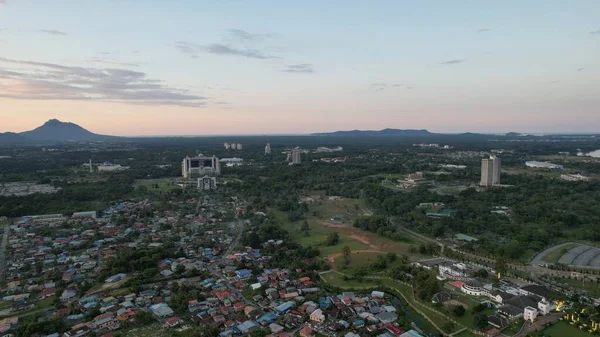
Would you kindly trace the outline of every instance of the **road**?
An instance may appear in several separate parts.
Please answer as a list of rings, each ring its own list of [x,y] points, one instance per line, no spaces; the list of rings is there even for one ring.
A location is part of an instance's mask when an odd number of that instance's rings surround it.
[[[9,224],[7,221],[4,226],[4,231],[0,248],[0,283],[4,283],[5,282],[6,274],[6,255],[8,239],[10,230]]]

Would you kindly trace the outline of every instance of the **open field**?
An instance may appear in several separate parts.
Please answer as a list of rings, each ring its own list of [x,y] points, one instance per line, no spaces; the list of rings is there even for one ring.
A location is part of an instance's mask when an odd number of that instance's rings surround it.
[[[573,337],[588,337],[592,335],[587,332],[569,324],[565,322],[558,322],[549,328],[544,330],[543,329],[543,333],[551,337],[566,337],[564,336]]]
[[[371,264],[377,261],[377,256],[382,255],[384,256],[388,253],[376,251],[352,251],[349,265],[345,266],[345,261],[342,253],[333,253],[328,256],[329,261],[332,262],[335,270],[344,270],[344,273],[351,274],[356,270],[365,265]],[[393,262],[387,262],[387,269],[401,265],[400,254],[397,254],[397,259]],[[413,259],[423,258],[425,256],[411,252],[410,254],[404,254]]]
[[[345,261],[343,256],[337,256],[334,260],[334,265],[336,270],[340,270],[345,268],[351,271],[359,267],[376,261],[378,255],[380,255],[383,253],[375,252],[362,252],[358,251],[352,253],[350,257],[350,262],[348,266],[345,265]]]
[[[145,180],[140,180],[136,181],[135,186],[141,186],[145,187],[148,191],[169,191],[177,188],[179,187],[173,184],[172,184],[170,180],[168,179],[149,179]]]
[[[563,255],[569,250],[577,246],[577,244],[570,244],[563,247],[555,249],[546,255],[542,258],[544,262],[553,263],[554,263],[558,262],[562,255]]]
[[[315,200],[309,204],[309,210],[306,221],[309,225],[309,236],[300,231],[303,220],[293,223],[288,220],[286,213],[276,210],[272,210],[279,224],[284,228],[289,231],[291,236],[301,244],[306,246],[317,245],[323,256],[334,255],[330,258],[331,262],[341,255],[342,248],[347,245],[353,251],[390,252],[409,255],[411,247],[416,245],[412,242],[398,242],[358,228],[353,227],[353,223],[359,216],[363,216],[367,210],[363,210],[357,199],[333,198],[314,196]],[[330,234],[335,232],[339,234],[340,241],[335,246],[327,246],[321,245]],[[414,257],[424,257],[413,254]]]
[[[334,271],[324,273],[320,276],[328,283],[337,287],[344,288],[350,288],[359,289],[363,288],[367,289],[376,287],[377,283],[373,280],[365,279],[361,281],[353,280],[345,280],[343,275]]]
[[[146,336],[151,337],[167,337],[172,336],[172,332],[167,329],[161,329],[161,325],[157,324],[150,325],[138,328],[134,328],[123,334],[123,336],[130,337]]]

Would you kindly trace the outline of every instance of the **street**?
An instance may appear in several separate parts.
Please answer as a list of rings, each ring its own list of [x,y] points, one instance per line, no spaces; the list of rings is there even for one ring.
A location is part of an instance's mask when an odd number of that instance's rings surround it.
[[[0,283],[4,283],[6,276],[6,251],[8,240],[10,229],[9,224],[7,221],[4,226],[4,231],[0,248]]]

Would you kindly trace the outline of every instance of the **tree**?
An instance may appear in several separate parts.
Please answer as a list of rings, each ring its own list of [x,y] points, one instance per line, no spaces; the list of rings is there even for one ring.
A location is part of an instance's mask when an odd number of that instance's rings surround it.
[[[300,230],[304,233],[305,236],[309,236],[309,232],[310,228],[308,222],[305,220],[304,220]]]
[[[349,265],[350,264],[351,252],[350,247],[346,245],[346,246],[343,247],[343,255],[345,263],[345,265]]]
[[[444,332],[448,332],[448,333],[452,332],[455,328],[455,324],[452,322],[446,322],[441,328]]]
[[[152,323],[156,321],[155,320],[151,313],[147,311],[143,310],[137,310],[136,313],[135,320],[141,325],[147,325]]]
[[[258,329],[254,330],[250,333],[250,337],[264,337],[268,335],[269,333],[269,331],[268,330],[263,328],[264,329]]]
[[[473,313],[479,313],[484,311],[486,307],[482,304],[480,303],[478,304],[472,308]]]
[[[483,268],[481,268],[471,274],[473,275],[471,276],[476,277],[487,278],[489,275],[487,270]]]
[[[473,325],[478,329],[482,330],[486,328],[488,324],[488,316],[483,313],[478,313],[474,315],[473,320]]]
[[[465,310],[463,306],[459,305],[457,305],[453,307],[451,311],[454,316],[459,317],[463,316],[465,314]]]
[[[386,254],[386,257],[389,262],[392,263],[396,261],[398,256],[397,255],[396,253],[390,252]]]
[[[327,246],[333,246],[339,243],[339,234],[336,232],[332,232],[332,233],[328,235],[324,243],[326,247]]]
[[[497,275],[499,275],[499,278],[506,274],[507,269],[507,265],[504,257],[501,256],[496,259],[495,268]]]

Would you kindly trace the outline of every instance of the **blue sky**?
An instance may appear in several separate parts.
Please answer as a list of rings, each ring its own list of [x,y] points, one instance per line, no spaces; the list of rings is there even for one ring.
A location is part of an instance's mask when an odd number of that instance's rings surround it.
[[[159,1],[66,1],[0,0],[0,120],[0,131],[23,131],[54,117],[75,122],[97,132],[124,135],[250,133],[299,133],[345,129],[422,128],[440,132],[503,132],[600,132],[600,1],[592,1],[420,1]]]

